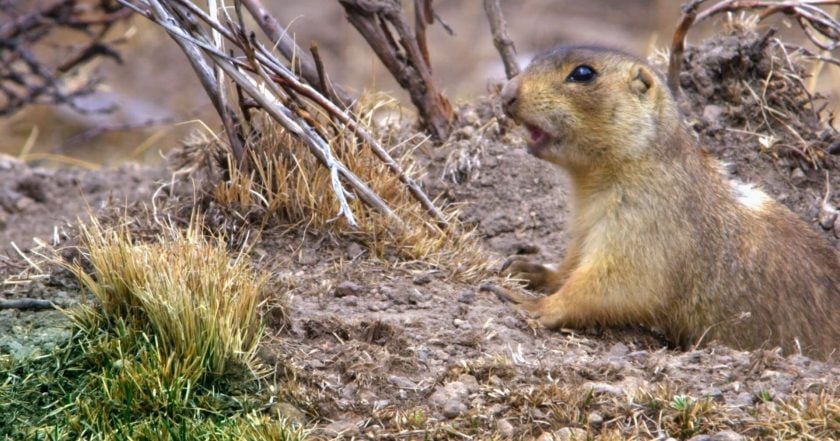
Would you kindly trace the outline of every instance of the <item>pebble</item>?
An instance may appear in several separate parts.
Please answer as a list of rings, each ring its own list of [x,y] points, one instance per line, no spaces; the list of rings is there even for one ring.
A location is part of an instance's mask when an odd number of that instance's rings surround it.
[[[466,412],[468,408],[465,402],[469,397],[470,393],[478,390],[478,383],[476,379],[469,375],[462,375],[458,381],[453,381],[442,386],[438,386],[429,399],[431,405],[439,409],[444,417],[449,418],[454,418]]]
[[[693,437],[688,439],[688,441],[743,441],[747,439],[744,436],[736,432],[729,430],[725,430],[712,435],[697,435]]]
[[[389,383],[399,388],[404,389],[416,389],[417,385],[409,379],[405,377],[394,375],[388,377]]]
[[[287,420],[295,424],[301,425],[305,423],[306,419],[305,414],[292,404],[285,402],[280,401],[274,404],[274,408],[278,414],[282,416]]]
[[[596,428],[601,426],[602,425],[604,421],[603,417],[600,413],[596,412],[592,412],[588,414],[587,418],[588,424],[592,427]]]
[[[624,390],[620,387],[604,383],[588,382],[581,386],[583,390],[592,390],[592,394],[602,394],[616,396],[624,396]]]
[[[441,412],[444,417],[449,418],[455,418],[461,415],[467,411],[467,406],[462,402],[458,400],[453,399],[445,402],[441,407]]]
[[[466,290],[462,291],[458,299],[459,302],[462,303],[468,304],[473,303],[476,297],[476,294],[474,290]]]
[[[334,288],[333,293],[335,297],[343,297],[351,295],[355,295],[359,294],[362,290],[361,286],[351,281],[344,281]]]
[[[719,120],[723,112],[722,107],[715,105],[707,105],[703,107],[702,118],[709,124],[719,124],[720,122]]]
[[[424,273],[416,275],[413,279],[413,283],[416,285],[424,285],[430,283],[432,280],[432,273],[430,272],[424,272]]]
[[[461,119],[465,122],[470,125],[476,126],[480,123],[480,119],[478,113],[473,109],[467,109],[459,115]]]
[[[429,300],[429,296],[423,293],[416,289],[413,289],[408,295],[408,303],[416,305],[423,303]]]
[[[840,238],[840,216],[838,216],[835,220],[835,222],[833,226],[833,229],[835,237]]]
[[[351,260],[360,257],[365,251],[357,242],[352,242],[347,246],[346,251],[348,256]]]
[[[358,434],[359,430],[355,422],[348,420],[337,420],[321,429],[326,436],[335,437],[350,437]]]
[[[742,435],[736,432],[729,430],[719,432],[711,436],[710,441],[744,441],[746,438]]]
[[[496,421],[496,429],[500,436],[504,439],[512,439],[514,432],[514,428],[511,423],[504,419],[500,419]]]
[[[583,441],[587,440],[587,433],[585,430],[578,428],[562,428],[552,433],[550,432],[543,432],[540,436],[536,438],[536,441]]]
[[[740,392],[734,400],[734,404],[741,407],[745,406],[749,406],[753,405],[755,401],[755,397],[752,393],[746,392]]]
[[[622,357],[629,352],[629,348],[624,344],[619,342],[613,345],[609,350],[607,355],[611,357]]]

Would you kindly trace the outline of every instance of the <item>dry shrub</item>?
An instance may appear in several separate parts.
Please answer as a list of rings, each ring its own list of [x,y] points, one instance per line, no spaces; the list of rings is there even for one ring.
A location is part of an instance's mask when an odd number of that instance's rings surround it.
[[[65,264],[101,304],[106,321],[115,327],[125,327],[145,333],[154,340],[155,352],[148,355],[150,363],[143,363],[171,373],[168,377],[191,382],[200,381],[208,377],[220,377],[238,368],[255,369],[255,350],[262,332],[255,309],[268,277],[253,272],[242,253],[232,259],[223,238],[206,238],[199,228],[200,222],[195,219],[185,231],[169,226],[154,243],[135,243],[126,226],[107,229],[95,221],[80,228],[82,246],[91,270],[78,263]],[[91,308],[73,313],[76,320],[83,320],[91,315]]]
[[[253,172],[246,174],[234,170],[228,180],[216,178],[211,191],[213,202],[233,208],[240,219],[253,219],[256,212],[263,226],[271,217],[280,220],[282,224],[304,225],[309,228],[337,231],[366,243],[375,256],[394,254],[404,260],[423,260],[441,268],[458,280],[475,280],[485,275],[489,265],[473,231],[465,229],[458,221],[454,210],[448,209],[446,215],[451,226],[444,230],[437,225],[394,174],[390,172],[366,144],[346,129],[327,121],[320,121],[317,125],[331,146],[333,156],[361,179],[391,207],[403,223],[394,222],[366,205],[358,198],[348,195],[348,202],[359,223],[358,229],[353,229],[337,216],[339,205],[334,194],[329,171],[319,163],[302,142],[262,115],[251,120],[259,134],[248,142]],[[219,162],[207,159],[207,154],[196,150],[207,150],[207,144],[194,143],[190,152],[182,151],[179,155],[190,160],[180,162],[183,170],[196,170],[195,164],[211,164]],[[412,149],[404,146],[394,146],[391,153],[408,175],[417,176],[411,157]],[[390,104],[385,99],[368,107],[360,120],[369,127],[375,112],[381,107]]]

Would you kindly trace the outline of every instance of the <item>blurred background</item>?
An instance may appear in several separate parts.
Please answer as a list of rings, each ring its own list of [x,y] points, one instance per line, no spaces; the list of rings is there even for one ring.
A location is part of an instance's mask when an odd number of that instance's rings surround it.
[[[96,74],[104,78],[100,91],[82,102],[89,108],[117,107],[111,113],[83,115],[62,106],[32,106],[0,121],[0,152],[17,156],[24,152],[27,158],[51,164],[71,162],[86,167],[113,165],[126,161],[161,162],[161,153],[175,146],[187,133],[204,125],[218,131],[219,123],[193,72],[178,48],[164,32],[139,17],[111,31],[111,38],[126,38],[126,43],[117,46],[124,59],[122,66],[110,60],[99,60],[82,75]],[[501,5],[522,66],[537,52],[560,43],[590,43],[620,48],[643,56],[668,47],[672,33],[680,16],[681,0],[502,0]],[[301,47],[308,50],[311,41],[318,42],[328,76],[353,92],[384,91],[396,97],[410,109],[407,98],[358,33],[345,19],[343,9],[336,0],[264,0],[265,4],[295,37]],[[438,23],[430,27],[427,33],[435,78],[445,94],[456,104],[487,93],[491,84],[504,78],[503,66],[493,44],[481,0],[438,0],[433,3],[439,16],[453,28],[455,35],[448,35]],[[830,92],[840,85],[838,68],[827,67],[823,72],[817,87],[824,92]],[[692,29],[687,42],[696,42],[715,30],[713,21]],[[773,24],[780,28],[783,36],[802,42],[801,31],[777,20]],[[149,126],[125,130],[100,130],[123,126]],[[54,42],[73,36],[55,35]],[[38,2],[24,0],[21,4]]]

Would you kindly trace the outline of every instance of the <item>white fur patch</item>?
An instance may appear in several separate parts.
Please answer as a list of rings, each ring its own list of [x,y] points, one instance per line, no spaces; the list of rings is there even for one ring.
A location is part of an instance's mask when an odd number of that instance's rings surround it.
[[[736,199],[739,203],[752,210],[759,210],[771,199],[763,191],[749,184],[735,181],[730,181]]]

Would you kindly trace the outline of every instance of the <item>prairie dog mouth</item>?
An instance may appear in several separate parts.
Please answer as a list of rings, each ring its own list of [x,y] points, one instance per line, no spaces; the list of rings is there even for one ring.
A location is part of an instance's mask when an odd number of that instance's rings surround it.
[[[528,144],[528,152],[533,155],[537,155],[552,139],[552,136],[544,130],[534,124],[524,123],[530,137]]]

